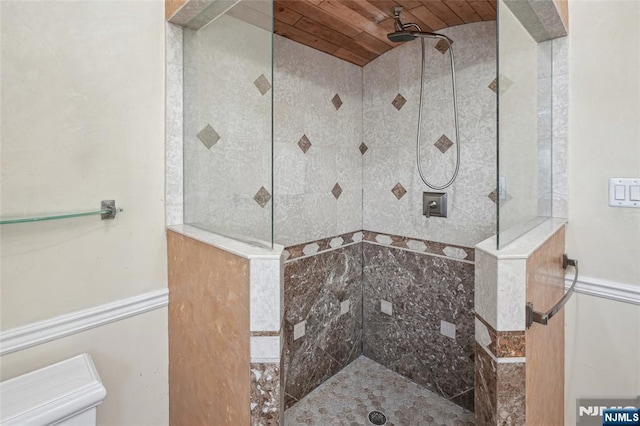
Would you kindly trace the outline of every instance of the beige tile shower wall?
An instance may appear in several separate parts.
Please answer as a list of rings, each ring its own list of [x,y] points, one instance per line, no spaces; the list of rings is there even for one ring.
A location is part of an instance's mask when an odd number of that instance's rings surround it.
[[[164,65],[164,11],[162,2],[57,2],[2,1],[1,154],[1,217],[97,210],[102,199],[113,199],[126,210],[113,221],[101,221],[97,216],[48,222],[1,226],[2,329],[6,329],[160,288],[167,286],[164,227],[163,73]]]
[[[447,189],[449,204],[449,218],[427,218],[422,215],[422,192],[432,190],[422,183],[416,167],[416,140],[420,79],[420,42],[416,41],[395,48],[364,67],[363,74],[364,87],[363,120],[364,142],[368,149],[363,158],[363,213],[364,229],[461,245],[472,246],[495,232],[496,204],[490,197],[496,186],[496,93],[489,87],[496,77],[495,58],[495,22],[483,22],[454,27],[441,31],[453,39],[458,90],[461,148],[461,162],[460,173],[454,184]],[[444,141],[443,152],[434,145],[444,134],[450,141],[455,141],[449,60],[449,56],[434,48],[435,42],[427,39],[425,98],[422,129],[423,169],[429,180],[436,184],[444,184],[452,174],[455,160],[455,147]]]
[[[362,155],[360,148],[362,141],[362,68],[276,35],[274,41],[274,143],[275,242],[288,246],[362,229],[361,201],[362,197]]]
[[[198,31],[185,28],[183,32],[184,53],[184,223],[200,224],[219,232],[271,241],[271,87],[273,83],[271,73],[271,33],[229,16],[222,16]]]

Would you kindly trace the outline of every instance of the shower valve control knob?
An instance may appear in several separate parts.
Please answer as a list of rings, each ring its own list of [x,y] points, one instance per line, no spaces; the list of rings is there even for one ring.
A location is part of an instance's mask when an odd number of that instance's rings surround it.
[[[423,195],[423,214],[427,217],[447,217],[447,197],[446,193],[424,192]]]

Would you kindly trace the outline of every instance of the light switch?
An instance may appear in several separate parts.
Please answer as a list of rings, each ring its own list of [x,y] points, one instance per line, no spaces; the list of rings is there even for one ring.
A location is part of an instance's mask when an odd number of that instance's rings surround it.
[[[640,178],[609,178],[609,205],[612,207],[623,207],[640,208]]]

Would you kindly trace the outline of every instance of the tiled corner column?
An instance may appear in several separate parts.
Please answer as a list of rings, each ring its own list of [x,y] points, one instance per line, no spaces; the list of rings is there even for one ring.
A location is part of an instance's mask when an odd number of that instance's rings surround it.
[[[489,238],[476,246],[475,299],[476,318],[475,323],[476,357],[475,411],[477,425],[494,425],[503,424],[522,425],[526,423],[527,380],[525,308],[529,293],[531,270],[545,267],[545,265],[534,265],[529,261],[541,250],[546,250],[553,236],[562,233],[565,221],[560,219],[550,219],[500,250],[496,250],[496,237]]]
[[[251,332],[250,343],[251,375],[250,390],[251,426],[274,425],[280,424],[284,409],[282,388],[284,384],[282,362],[283,339],[282,334],[282,325],[284,309],[284,277],[283,270],[284,266],[283,247],[276,245],[271,253],[250,257],[250,328]]]

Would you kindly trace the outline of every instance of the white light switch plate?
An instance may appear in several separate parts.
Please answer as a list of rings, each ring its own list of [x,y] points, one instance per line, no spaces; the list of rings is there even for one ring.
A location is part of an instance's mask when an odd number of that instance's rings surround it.
[[[609,205],[613,207],[631,207],[640,208],[640,178],[609,178]]]

